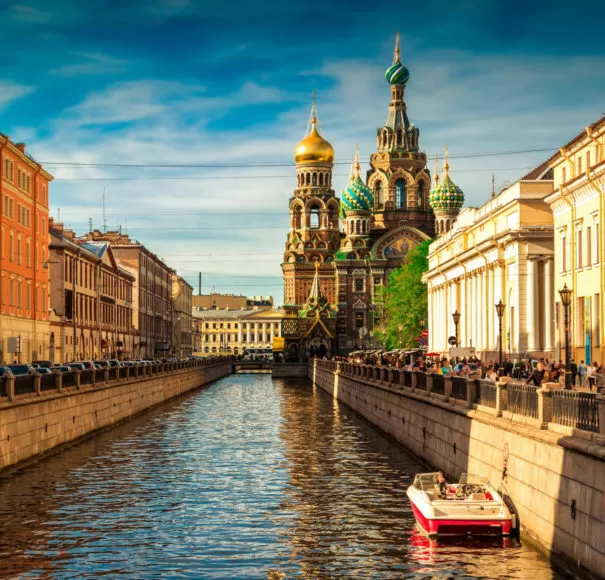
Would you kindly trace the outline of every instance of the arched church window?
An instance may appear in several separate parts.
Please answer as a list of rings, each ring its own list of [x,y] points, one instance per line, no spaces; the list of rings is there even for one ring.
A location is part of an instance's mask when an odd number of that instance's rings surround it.
[[[294,225],[295,229],[300,229],[302,226],[302,214],[300,206],[297,206],[294,210]]]
[[[382,181],[378,180],[376,183],[375,188],[375,196],[376,204],[378,209],[384,209],[384,196],[383,185]]]
[[[320,227],[320,219],[319,210],[316,206],[311,209],[310,216],[310,228],[312,228],[316,229]]]
[[[304,184],[309,185],[310,183],[310,173],[307,172],[306,175],[306,183]]]
[[[404,179],[398,179],[395,184],[396,202],[396,208],[406,208],[406,183]]]
[[[317,173],[314,172],[312,175],[312,185],[315,186],[317,185]]]
[[[301,255],[300,255],[296,258],[296,262],[300,263],[304,263],[305,261],[305,257]]]
[[[363,234],[367,234],[367,220],[364,220],[362,223],[362,232]]]
[[[324,185],[324,175],[323,173],[319,173],[319,185],[322,186]]]
[[[383,131],[383,140],[382,144],[385,149],[387,146],[387,138],[388,140],[387,134],[387,130]]]
[[[356,234],[360,234],[361,233],[360,230],[360,221],[358,220],[356,220]]]

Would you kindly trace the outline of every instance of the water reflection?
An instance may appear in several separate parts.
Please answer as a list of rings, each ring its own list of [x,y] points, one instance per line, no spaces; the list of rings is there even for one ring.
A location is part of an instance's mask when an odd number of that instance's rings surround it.
[[[267,375],[233,376],[82,444],[47,459],[0,484],[0,577],[35,577],[60,578],[106,576],[112,578],[154,578],[168,576],[184,578],[425,578],[438,577],[555,579],[548,562],[536,552],[517,543],[436,543],[415,532],[412,513],[403,491],[420,467],[415,460],[323,393],[299,381],[272,381]]]

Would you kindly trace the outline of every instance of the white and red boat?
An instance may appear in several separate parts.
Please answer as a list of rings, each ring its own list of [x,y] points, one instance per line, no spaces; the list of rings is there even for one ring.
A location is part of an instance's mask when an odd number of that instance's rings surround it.
[[[514,524],[514,519],[499,493],[485,477],[463,473],[459,483],[440,486],[437,473],[424,473],[416,475],[413,483],[406,492],[411,503],[416,521],[421,530],[430,537],[453,535],[510,535]]]

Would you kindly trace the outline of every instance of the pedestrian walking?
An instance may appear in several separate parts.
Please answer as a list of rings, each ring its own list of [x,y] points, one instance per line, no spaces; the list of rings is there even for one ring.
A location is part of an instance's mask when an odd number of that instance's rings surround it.
[[[584,388],[585,384],[587,375],[587,366],[584,361],[582,359],[578,368],[579,380],[579,386]]]
[[[576,380],[578,373],[578,367],[574,360],[572,359],[570,364],[571,372],[571,385],[572,389],[574,388],[576,384]]]

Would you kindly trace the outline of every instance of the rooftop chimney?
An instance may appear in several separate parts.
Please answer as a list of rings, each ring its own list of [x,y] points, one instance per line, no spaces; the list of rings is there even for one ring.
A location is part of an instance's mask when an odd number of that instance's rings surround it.
[[[25,149],[26,147],[25,143],[16,143],[15,146],[23,153],[25,153]]]

